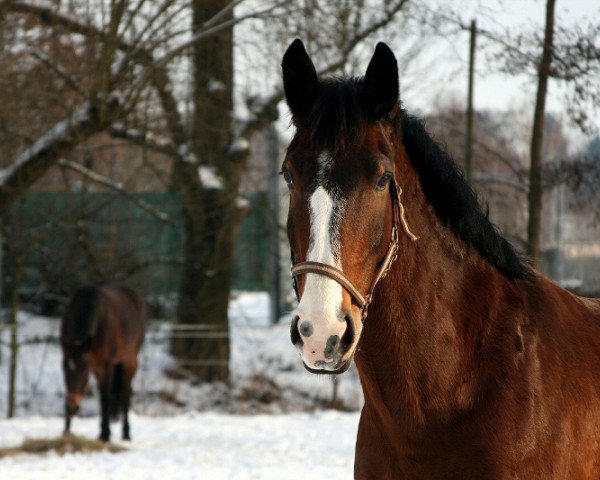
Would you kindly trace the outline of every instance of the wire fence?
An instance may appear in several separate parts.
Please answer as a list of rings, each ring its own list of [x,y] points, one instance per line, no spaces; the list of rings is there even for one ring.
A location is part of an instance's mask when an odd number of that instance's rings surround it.
[[[336,405],[339,398],[336,378],[325,379],[305,373],[289,340],[288,325],[252,324],[233,325],[236,335],[210,324],[182,325],[161,321],[150,321],[148,327],[144,345],[138,357],[139,365],[134,382],[134,409],[141,414],[168,414],[187,409],[203,409],[222,404],[240,384],[249,385],[255,377],[266,383],[258,386],[293,391],[296,395],[318,399],[324,405]],[[55,318],[31,316],[19,319],[17,340],[16,416],[36,414],[53,416],[62,415],[65,395],[59,334],[61,322]],[[190,358],[174,359],[170,354],[170,341],[179,338],[209,339],[229,337],[232,354],[228,360],[213,358],[196,359]],[[12,325],[0,323],[0,416],[8,412],[9,374],[11,354],[10,336]],[[222,366],[229,363],[231,373],[230,382],[217,386],[200,382],[187,372],[186,367],[201,366]],[[81,415],[95,415],[99,412],[95,381],[90,381],[89,396]],[[352,383],[352,396],[359,398],[360,388],[357,376],[351,374],[343,381]],[[277,386],[272,380],[278,375],[282,375]],[[252,397],[253,393],[246,391],[244,395]],[[355,404],[361,400],[352,400]]]
[[[7,412],[9,389],[11,356],[16,355],[15,397],[17,410],[23,412],[29,410],[35,413],[58,413],[62,411],[61,402],[57,402],[56,396],[64,396],[64,385],[62,369],[62,352],[60,346],[60,320],[52,318],[33,317],[33,319],[19,320],[15,349],[11,344],[12,324],[0,323],[0,408]],[[209,339],[216,338],[229,338],[229,332],[217,329],[212,325],[177,325],[164,322],[151,321],[148,326],[143,347],[138,357],[139,364],[134,383],[135,398],[144,406],[148,397],[160,397],[157,392],[169,387],[171,382],[165,372],[170,369],[179,368],[191,365],[219,365],[228,364],[227,360],[215,359],[184,359],[175,362],[169,354],[169,345],[172,339],[179,338]],[[95,382],[90,382],[92,396]]]

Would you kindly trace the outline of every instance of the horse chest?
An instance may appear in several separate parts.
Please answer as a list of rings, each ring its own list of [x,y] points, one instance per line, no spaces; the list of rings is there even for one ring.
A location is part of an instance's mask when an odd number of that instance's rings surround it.
[[[547,419],[542,428],[538,428],[543,416],[533,410],[505,415],[499,413],[484,416],[472,414],[462,420],[434,426],[426,423],[420,427],[407,428],[407,422],[390,416],[388,410],[366,404],[361,415],[355,454],[355,479],[404,480],[455,479],[459,480],[478,479],[522,479],[526,480],[573,479],[600,479],[600,459],[597,454],[600,444],[594,402],[588,404],[590,411],[586,422],[577,421],[575,412],[565,410],[559,414],[554,412],[551,419]],[[500,402],[496,406],[506,406]]]
[[[502,474],[496,475],[497,467],[490,459],[483,444],[469,435],[453,435],[448,432],[433,432],[423,433],[416,431],[408,434],[390,418],[385,418],[385,412],[381,412],[366,406],[362,412],[357,440],[355,456],[355,479],[359,480],[440,479],[458,479],[462,480],[504,478]]]

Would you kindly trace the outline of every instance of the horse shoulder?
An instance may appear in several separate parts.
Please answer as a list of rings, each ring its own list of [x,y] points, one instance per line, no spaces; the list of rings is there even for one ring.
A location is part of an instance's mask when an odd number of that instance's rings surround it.
[[[523,284],[526,313],[529,324],[535,327],[541,332],[546,332],[552,335],[564,334],[563,340],[569,340],[572,336],[578,340],[582,335],[581,328],[592,330],[594,338],[600,346],[600,299],[588,298],[578,296],[561,287],[551,280],[541,275],[536,275],[533,279]]]
[[[522,392],[521,413],[531,421],[532,434],[520,448],[525,452],[529,448],[551,452],[557,458],[586,456],[583,444],[600,454],[600,300],[575,296],[540,274],[523,285],[525,305],[525,340],[523,372],[529,392]],[[580,445],[579,451],[572,450],[574,445]],[[565,468],[572,463],[565,460]]]

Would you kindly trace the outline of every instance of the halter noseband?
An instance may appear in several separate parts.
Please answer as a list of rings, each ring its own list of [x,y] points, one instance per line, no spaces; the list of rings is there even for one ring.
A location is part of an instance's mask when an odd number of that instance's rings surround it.
[[[345,274],[334,266],[318,262],[311,261],[307,261],[296,264],[292,255],[291,275],[293,280],[293,285],[298,301],[299,299],[299,293],[297,283],[297,277],[303,274],[313,273],[329,277],[334,280],[347,290],[361,309],[361,319],[364,323],[368,313],[368,308],[372,300],[374,290],[379,281],[383,279],[388,273],[392,264],[396,259],[399,246],[399,237],[398,232],[400,224],[405,233],[413,242],[419,238],[411,232],[406,221],[404,208],[401,201],[400,196],[402,191],[394,178],[390,183],[390,192],[392,201],[393,223],[391,234],[391,240],[387,252],[377,272],[365,297]]]

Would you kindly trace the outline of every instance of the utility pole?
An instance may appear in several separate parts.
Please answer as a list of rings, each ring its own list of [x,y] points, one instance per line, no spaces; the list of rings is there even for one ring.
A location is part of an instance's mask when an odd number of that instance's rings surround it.
[[[474,80],[474,72],[476,41],[476,21],[473,19],[470,26],[470,43],[469,66],[468,89],[467,113],[466,120],[467,123],[466,128],[465,162],[465,172],[468,183],[472,184],[472,163],[473,141],[473,119],[474,115],[473,102]]]

